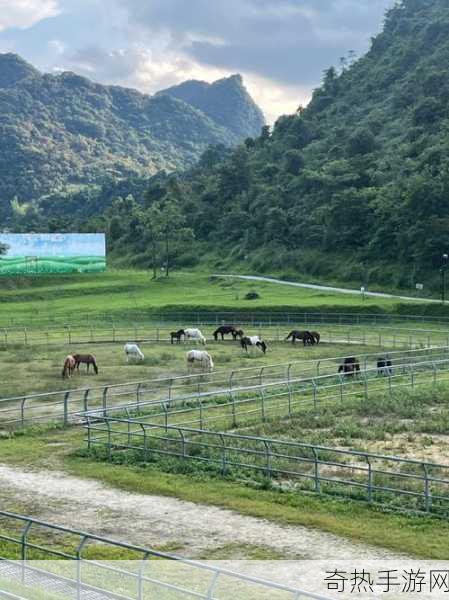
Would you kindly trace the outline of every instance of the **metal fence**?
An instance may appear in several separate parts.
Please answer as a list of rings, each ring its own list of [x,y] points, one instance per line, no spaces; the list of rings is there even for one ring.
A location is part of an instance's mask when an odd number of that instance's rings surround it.
[[[209,344],[215,344],[212,335],[218,323],[208,321],[196,322],[185,319],[180,323],[161,324],[137,322],[133,324],[122,323],[73,325],[34,328],[30,327],[0,327],[0,348],[4,349],[40,345],[53,346],[109,343],[144,342],[170,344],[170,332],[181,327],[194,326],[202,328]],[[317,329],[323,342],[328,343],[354,344],[380,346],[395,348],[410,348],[429,347],[433,345],[449,345],[449,329],[430,329],[422,327],[407,328],[398,326],[372,325],[364,323],[350,325],[345,324],[310,321],[306,323],[295,321],[289,324],[264,321],[242,322],[236,323],[248,333],[261,336],[268,342],[282,342],[292,329]]]
[[[88,432],[87,441],[90,448],[103,448],[110,459],[116,454],[126,451],[135,452],[141,461],[176,459],[202,465],[207,464],[207,472],[240,478],[249,476],[260,482],[268,478],[279,488],[292,490],[297,489],[352,498],[382,505],[392,508],[447,515],[449,510],[449,466],[392,456],[387,456],[366,452],[358,452],[291,441],[171,425],[167,426],[158,425],[148,421],[107,417],[100,421],[88,418],[87,428]]]
[[[117,600],[143,600],[151,598],[193,598],[208,600],[250,598],[256,600],[287,599],[296,600],[300,598],[326,600],[324,597],[296,588],[237,573],[229,570],[150,549],[51,524],[29,517],[0,511],[0,540],[8,550],[7,556],[1,556],[2,550],[0,545],[0,577],[3,573],[10,579],[25,585],[43,584],[48,592],[56,592],[58,598],[109,598]],[[106,562],[95,559],[95,548],[103,557],[108,550],[113,557],[119,551],[126,551],[132,562]],[[170,578],[162,568],[161,558],[173,567]]]
[[[162,326],[169,324],[204,324],[217,325],[225,323],[239,323],[273,325],[306,324],[313,323],[351,325],[387,325],[432,323],[443,326],[449,329],[449,317],[425,315],[407,315],[390,313],[351,312],[297,311],[253,311],[249,310],[207,311],[141,311],[130,309],[125,312],[105,313],[66,313],[60,312],[42,316],[38,312],[25,318],[0,316],[0,327],[7,328],[48,328],[69,326],[76,327],[81,325],[91,327],[111,327],[114,323],[123,324],[144,323],[148,325],[157,323]]]
[[[290,381],[328,374],[335,374],[344,357],[329,358],[299,361],[224,371],[218,371],[205,375],[201,374],[145,380],[112,385],[88,387],[0,399],[0,427],[10,429],[36,423],[56,421],[66,424],[77,422],[85,413],[99,409],[105,412],[114,406],[125,407],[135,405],[142,408],[154,402],[183,402],[192,400],[210,392],[215,392],[219,395],[237,396],[238,389],[273,382]],[[388,352],[395,369],[418,362],[438,361],[449,357],[449,347],[438,347],[429,349]],[[362,371],[375,367],[379,353],[359,355]]]
[[[384,395],[390,398],[400,389],[407,388],[414,390],[421,386],[435,391],[438,384],[449,384],[449,359],[404,365],[388,375],[379,376],[378,369],[370,369],[363,371],[356,377],[340,374],[314,377],[296,380],[292,379],[241,387],[226,391],[214,391],[204,392],[188,399],[183,399],[113,407],[106,410],[94,410],[86,413],[87,419],[120,416],[127,418],[137,415],[143,423],[150,421],[153,425],[198,427],[202,429],[227,430],[262,422],[270,419],[297,416],[308,409],[319,410],[328,406],[335,406],[351,399],[362,402],[379,395]]]

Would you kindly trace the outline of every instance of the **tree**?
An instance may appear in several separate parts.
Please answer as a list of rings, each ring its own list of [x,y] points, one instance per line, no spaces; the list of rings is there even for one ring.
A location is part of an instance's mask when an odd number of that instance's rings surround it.
[[[186,227],[186,218],[178,201],[173,198],[169,197],[161,204],[160,211],[160,226],[164,249],[165,269],[165,274],[168,278],[171,266],[171,262],[179,252],[183,243],[188,240],[192,240],[194,236],[191,228]]]
[[[151,258],[151,264],[153,272],[153,279],[157,279],[158,259],[160,251],[159,250],[162,234],[162,226],[163,220],[160,208],[157,202],[148,208],[144,213],[143,222],[145,241],[149,243]]]

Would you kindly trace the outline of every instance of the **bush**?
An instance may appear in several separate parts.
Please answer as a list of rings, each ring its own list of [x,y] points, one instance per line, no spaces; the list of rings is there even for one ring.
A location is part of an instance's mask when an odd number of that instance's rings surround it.
[[[244,299],[249,300],[255,300],[260,298],[260,296],[257,292],[253,291],[249,292],[244,296]]]

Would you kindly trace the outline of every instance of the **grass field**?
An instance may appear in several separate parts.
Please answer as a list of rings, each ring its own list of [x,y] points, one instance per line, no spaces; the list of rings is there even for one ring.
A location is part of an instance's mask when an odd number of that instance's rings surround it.
[[[170,278],[153,281],[148,272],[127,270],[99,273],[0,279],[0,398],[31,393],[186,374],[185,346],[172,346],[165,343],[142,343],[145,362],[127,365],[123,351],[123,342],[70,343],[61,337],[56,343],[37,343],[29,347],[2,343],[2,328],[21,323],[44,333],[49,322],[86,324],[90,320],[113,320],[126,326],[153,321],[157,312],[208,311],[230,310],[241,312],[287,310],[292,312],[317,311],[386,313],[391,315],[414,314],[424,310],[423,306],[390,299],[366,298],[287,287],[274,284],[212,279],[205,273],[176,273]],[[58,470],[85,478],[92,478],[124,490],[175,497],[186,500],[230,508],[243,514],[261,517],[281,523],[315,528],[356,540],[421,557],[448,559],[449,523],[431,518],[393,515],[357,503],[313,496],[301,492],[256,488],[236,481],[224,481],[188,469],[171,472],[155,465],[117,465],[98,462],[84,453],[84,432],[80,429],[36,429],[0,437],[0,462],[35,469]],[[383,447],[399,453],[416,452],[429,459],[439,453],[446,460],[449,416],[447,389],[440,389],[438,398],[419,392],[392,404],[379,397],[363,412],[359,404],[346,402],[316,414],[307,412],[288,422],[280,419],[248,428],[247,432],[351,448],[379,450]],[[357,355],[380,349],[373,339],[368,344],[326,343],[306,348],[278,342],[270,344],[268,355],[245,356],[234,343],[207,343],[218,370],[226,371],[243,367],[336,356]],[[96,353],[100,371],[98,376],[82,373],[64,382],[60,376],[64,355],[78,351]],[[43,507],[16,503],[7,509],[41,514]],[[423,319],[406,324],[417,328],[439,328]],[[247,301],[245,295],[255,290],[261,298]]]
[[[177,310],[206,311],[235,310],[244,312],[276,310],[295,311],[331,311],[348,312],[361,311],[373,313],[380,312],[421,314],[426,305],[417,305],[392,299],[372,298],[364,299],[344,294],[323,292],[278,285],[273,283],[212,279],[206,273],[174,273],[171,277],[152,280],[149,272],[128,270],[118,271],[111,270],[93,275],[82,274],[15,278],[0,278],[0,302],[1,308],[0,325],[4,326],[18,321],[29,323],[34,321],[62,319],[68,322],[78,320],[85,322],[87,316],[94,318],[105,316],[109,319],[126,319],[131,321],[158,311]],[[261,298],[247,301],[244,296],[251,291],[256,291]]]

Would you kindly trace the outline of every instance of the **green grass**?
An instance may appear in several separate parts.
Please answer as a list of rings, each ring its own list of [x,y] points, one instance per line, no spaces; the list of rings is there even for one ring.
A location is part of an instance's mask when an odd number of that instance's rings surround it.
[[[94,275],[79,274],[31,277],[1,278],[0,282],[3,323],[18,321],[26,322],[59,318],[68,321],[75,320],[80,314],[94,318],[106,315],[110,318],[124,318],[132,320],[155,311],[166,310],[236,310],[245,312],[278,310],[301,311],[326,311],[402,312],[406,309],[407,314],[421,314],[423,306],[391,299],[371,298],[362,299],[356,296],[303,289],[269,283],[212,279],[203,272],[175,272],[171,277],[152,280],[149,272],[128,270],[112,270]],[[244,300],[246,293],[255,290],[261,297],[256,300]]]
[[[77,451],[83,444],[83,432],[78,429],[46,431],[40,430],[0,441],[0,451],[4,464],[62,470],[69,474],[93,479],[126,491],[174,497],[198,503],[204,503],[234,510],[242,514],[258,517],[289,525],[300,525],[321,530],[362,542],[375,545],[421,558],[448,560],[449,556],[447,541],[449,533],[449,522],[432,518],[387,513],[360,503],[320,497],[299,492],[259,489],[234,482],[189,474],[185,475],[162,472],[153,465],[143,467],[100,463],[89,458],[77,455]]]

